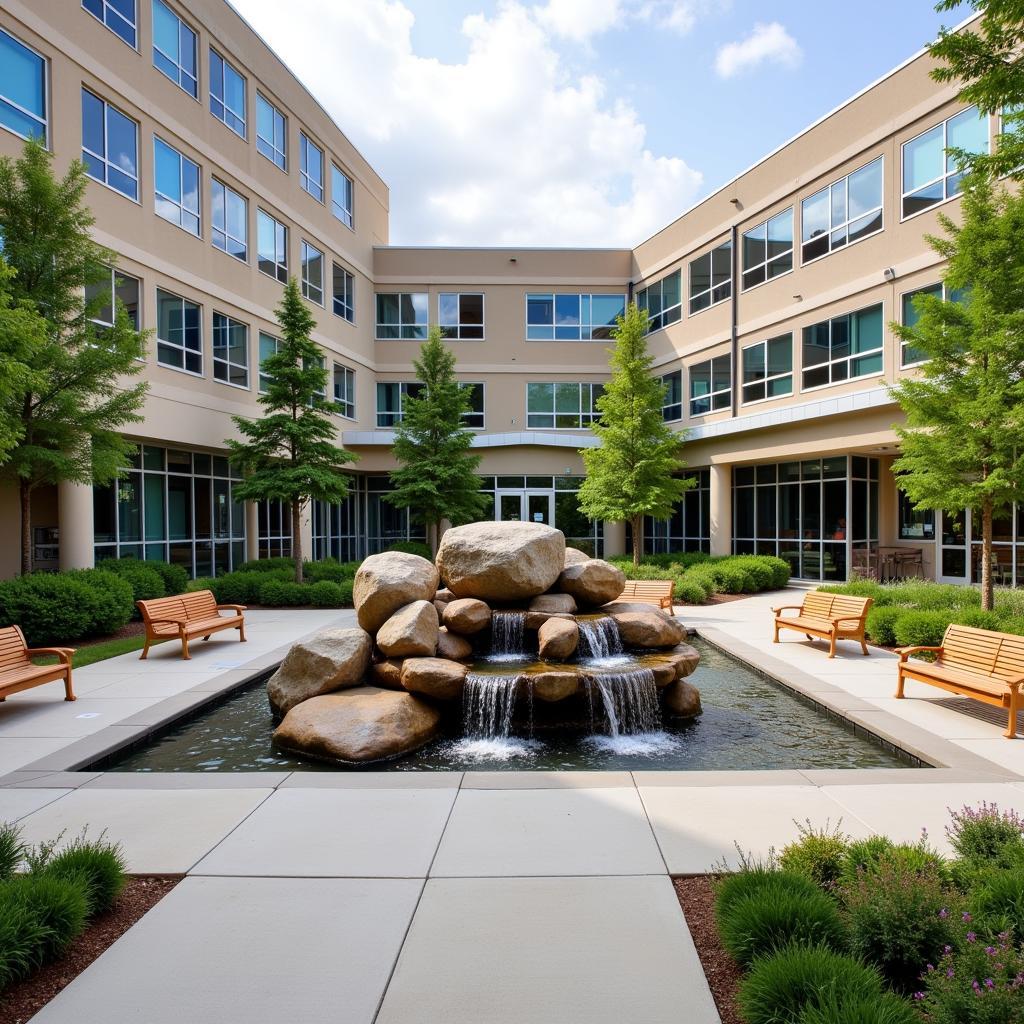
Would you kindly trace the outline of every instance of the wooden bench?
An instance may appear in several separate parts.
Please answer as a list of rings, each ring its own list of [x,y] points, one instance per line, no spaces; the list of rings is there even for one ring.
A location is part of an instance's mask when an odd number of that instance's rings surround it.
[[[657,605],[660,608],[673,611],[674,580],[627,580],[624,589],[616,600]]]
[[[73,648],[58,647],[46,648],[29,648],[19,626],[0,627],[0,701],[4,701],[11,694],[53,681],[64,681],[66,702],[76,700],[72,685],[72,657],[75,652]],[[57,655],[58,664],[36,665],[30,659],[42,655]]]
[[[1004,735],[1011,739],[1016,737],[1016,714],[1021,705],[1021,686],[1024,681],[1024,637],[965,626],[950,624],[946,630],[942,645],[937,647],[921,646],[896,648],[900,658],[896,699],[903,699],[906,679],[915,680],[998,707],[1006,708],[1008,712],[1007,728]],[[934,662],[910,660],[911,654],[930,651],[938,656]]]
[[[189,640],[200,635],[207,641],[212,633],[226,629],[238,629],[240,642],[245,642],[243,605],[218,605],[212,592],[207,589],[180,595],[136,602],[142,616],[146,632],[145,645],[140,658],[146,660],[151,644],[161,640],[177,638],[181,640],[184,660],[190,659]],[[223,610],[234,614],[221,615]]]
[[[773,643],[779,643],[779,629],[788,629],[804,633],[810,639],[817,637],[829,641],[829,658],[834,658],[837,640],[850,639],[859,641],[864,655],[869,653],[865,639],[865,619],[873,602],[871,598],[811,591],[807,593],[801,606],[782,606],[772,609],[775,614]],[[798,615],[784,618],[782,612],[796,610]]]

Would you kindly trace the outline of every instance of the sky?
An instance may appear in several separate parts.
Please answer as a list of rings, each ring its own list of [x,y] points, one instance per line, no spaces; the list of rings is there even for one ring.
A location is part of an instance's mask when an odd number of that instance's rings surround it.
[[[938,15],[931,0],[630,0],[290,0],[230,0],[319,100],[390,188],[390,242],[400,245],[634,246],[817,119],[916,52],[939,31],[965,18],[969,8]]]

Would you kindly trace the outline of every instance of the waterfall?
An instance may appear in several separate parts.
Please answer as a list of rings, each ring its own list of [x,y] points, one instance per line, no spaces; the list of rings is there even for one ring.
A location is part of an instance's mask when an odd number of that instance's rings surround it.
[[[471,672],[466,677],[463,694],[463,719],[465,737],[473,739],[493,739],[506,738],[510,735],[513,711],[519,679],[519,675],[507,675],[480,674]]]
[[[524,611],[494,611],[492,615],[491,628],[491,655],[493,659],[518,660],[526,657],[528,653],[525,648],[525,626],[526,616]]]
[[[617,625],[610,615],[575,619],[579,629],[579,653],[583,658],[598,659],[622,655],[623,647]]]
[[[596,673],[590,677],[591,686],[597,688],[602,700],[610,734],[614,737],[656,732],[661,728],[661,718],[653,672],[649,669],[642,668],[618,673]]]

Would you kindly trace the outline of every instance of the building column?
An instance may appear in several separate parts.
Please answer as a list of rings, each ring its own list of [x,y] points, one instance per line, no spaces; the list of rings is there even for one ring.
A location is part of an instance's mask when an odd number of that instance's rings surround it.
[[[712,464],[710,468],[710,554],[715,555],[728,555],[732,553],[732,469],[731,465]]]
[[[616,522],[604,521],[604,557],[626,555],[626,525],[624,521]]]
[[[245,548],[247,561],[257,560],[259,556],[259,523],[257,503],[250,501],[244,502],[246,535]]]
[[[307,502],[300,514],[300,523],[301,541],[304,558],[304,560],[309,561],[313,560],[313,534],[312,511],[312,502]]]
[[[94,522],[93,489],[92,484],[80,484],[63,481],[58,486],[59,567],[61,571],[94,567]]]

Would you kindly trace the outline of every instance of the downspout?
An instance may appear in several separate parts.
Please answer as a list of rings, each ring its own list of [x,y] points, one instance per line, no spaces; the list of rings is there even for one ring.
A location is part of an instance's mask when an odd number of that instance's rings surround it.
[[[739,403],[739,390],[740,370],[738,362],[738,310],[739,276],[738,228],[735,223],[730,227],[731,251],[731,275],[730,304],[731,318],[730,329],[731,351],[731,414],[734,420],[738,415]]]

